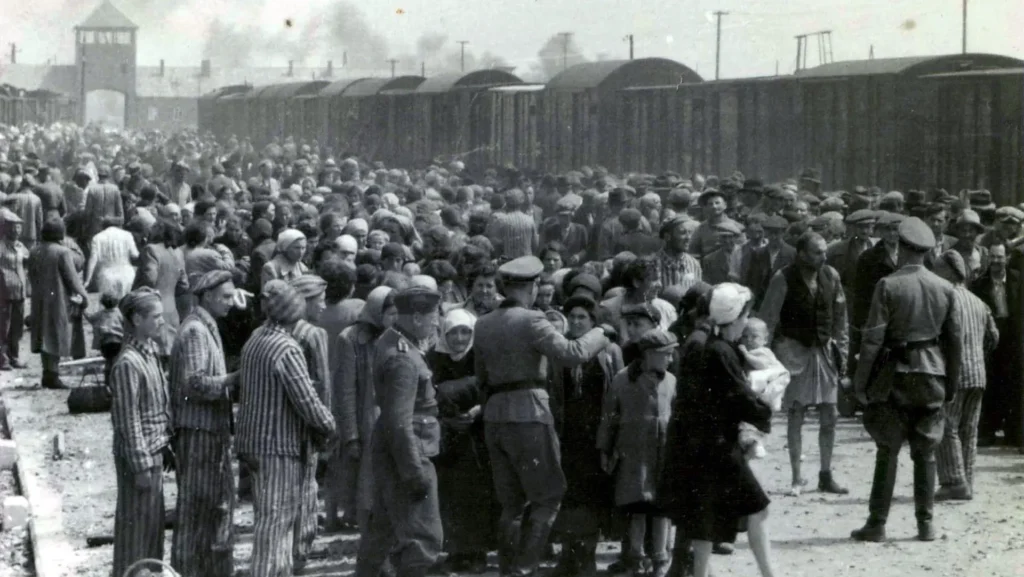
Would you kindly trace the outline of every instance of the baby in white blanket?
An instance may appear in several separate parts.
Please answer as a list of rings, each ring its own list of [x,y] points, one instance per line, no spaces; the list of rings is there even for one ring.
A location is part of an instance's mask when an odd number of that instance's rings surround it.
[[[743,354],[750,388],[771,406],[774,413],[781,409],[783,395],[790,381],[790,374],[767,345],[768,335],[767,326],[762,320],[752,317],[748,321],[743,333],[740,349]],[[765,450],[761,441],[763,435],[754,427],[746,423],[741,423],[739,440],[746,456],[751,459],[764,458]]]

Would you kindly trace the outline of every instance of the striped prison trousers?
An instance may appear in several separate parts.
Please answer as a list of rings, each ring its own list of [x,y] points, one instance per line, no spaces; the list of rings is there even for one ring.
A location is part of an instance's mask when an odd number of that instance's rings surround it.
[[[973,473],[976,456],[978,428],[985,388],[961,388],[956,392],[953,400],[945,405],[946,428],[936,455],[938,478],[941,486],[964,486],[973,491]]]
[[[164,505],[162,456],[158,454],[154,456],[157,473],[155,485],[145,490],[136,489],[136,474],[132,472],[127,460],[119,456],[114,457],[117,482],[117,495],[115,515],[113,558],[113,577],[122,577],[132,564],[143,559],[154,559],[163,560],[164,546]]]
[[[293,542],[296,524],[301,511],[303,495],[303,480],[306,468],[304,461],[296,457],[275,455],[256,455],[248,457],[250,467],[253,491],[254,525],[253,545],[251,561],[251,577],[288,577],[292,575],[293,563]]]
[[[318,464],[318,453],[307,447],[305,461],[303,465],[302,492],[300,511],[294,527],[293,557],[298,562],[304,562],[310,553],[314,541],[317,534],[318,524],[317,510],[318,506],[318,484],[316,480],[316,472]]]
[[[171,557],[171,566],[184,577],[219,577],[232,574],[234,537],[233,514],[235,507],[235,493],[232,465],[233,458],[230,435],[194,429],[178,429],[176,437],[176,448],[178,459],[177,482],[177,525],[173,535]]]

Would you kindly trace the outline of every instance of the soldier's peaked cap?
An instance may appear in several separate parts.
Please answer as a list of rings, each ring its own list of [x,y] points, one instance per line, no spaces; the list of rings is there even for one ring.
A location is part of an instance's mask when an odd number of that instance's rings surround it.
[[[512,260],[502,265],[498,270],[499,273],[504,280],[508,282],[529,282],[539,277],[543,270],[543,264],[541,260],[534,256],[524,256]]]
[[[898,232],[901,241],[909,246],[917,249],[923,251],[929,250],[935,247],[936,241],[934,234],[924,221],[916,217],[911,217],[905,219],[899,226]]]
[[[421,285],[417,285],[399,291],[394,297],[394,301],[397,311],[401,314],[428,313],[437,310],[441,299],[440,293],[435,291]]]

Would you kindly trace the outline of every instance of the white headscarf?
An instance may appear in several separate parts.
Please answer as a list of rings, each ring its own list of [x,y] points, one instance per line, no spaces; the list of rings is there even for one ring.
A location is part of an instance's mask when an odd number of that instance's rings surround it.
[[[477,317],[465,309],[457,308],[452,310],[446,315],[442,325],[442,334],[436,346],[437,352],[449,355],[453,361],[461,361],[472,349],[472,338],[466,349],[460,353],[456,353],[450,350],[447,341],[447,334],[456,327],[466,327],[473,331]]]
[[[714,325],[719,326],[731,324],[739,318],[748,302],[752,299],[752,293],[747,287],[734,283],[721,283],[712,289],[709,306],[709,318]]]

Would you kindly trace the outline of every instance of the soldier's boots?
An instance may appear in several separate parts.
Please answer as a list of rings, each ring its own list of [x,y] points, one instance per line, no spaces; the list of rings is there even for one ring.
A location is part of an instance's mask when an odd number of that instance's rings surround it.
[[[921,541],[933,541],[936,537],[932,522],[935,496],[935,485],[937,473],[937,465],[934,459],[930,460],[919,460],[914,462],[914,490],[915,510],[918,527],[918,534],[917,539]]]
[[[840,486],[834,479],[831,471],[821,471],[819,474],[818,491],[821,492],[842,495],[849,494],[849,489]]]

